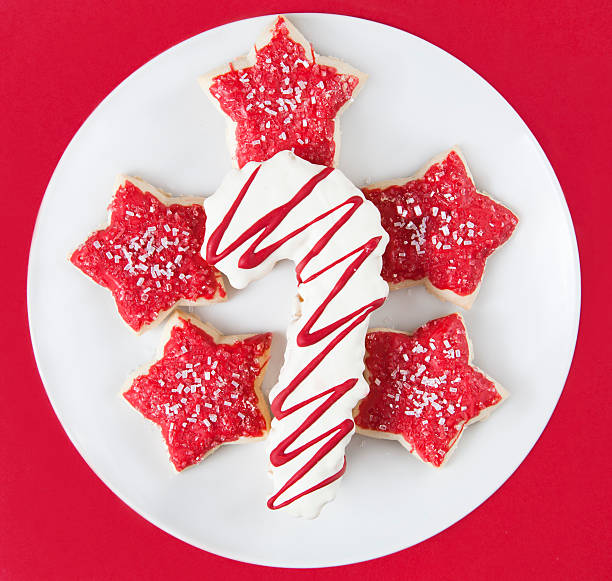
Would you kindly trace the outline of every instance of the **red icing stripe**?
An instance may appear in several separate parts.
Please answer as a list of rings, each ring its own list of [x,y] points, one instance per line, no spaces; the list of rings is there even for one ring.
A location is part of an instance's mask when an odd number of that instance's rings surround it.
[[[287,449],[294,442],[343,395],[356,384],[357,379],[350,379],[290,408],[282,409],[286,400],[302,382],[352,330],[366,319],[371,312],[383,304],[384,298],[373,301],[319,330],[311,334],[311,329],[325,310],[330,301],[341,291],[364,261],[378,246],[381,237],[375,237],[362,246],[347,254],[345,258],[356,255],[331,291],[304,326],[298,335],[297,342],[299,346],[309,346],[318,343],[343,326],[347,326],[315,356],[276,397],[271,405],[274,416],[280,420],[287,417],[312,402],[321,399],[321,403],[292,434],[283,440],[269,455],[274,466],[281,466],[321,441],[326,440],[309,461],[302,466],[268,502],[269,508],[276,509],[281,508],[310,493],[330,484],[342,476],[345,468],[312,487],[280,503],[276,503],[279,497],[302,478],[353,429],[353,421],[349,418],[288,454]],[[210,235],[206,255],[211,264],[215,264],[254,237],[253,242],[239,258],[238,265],[242,268],[253,268],[259,265],[284,243],[333,212],[346,206],[345,212],[317,243],[296,268],[298,283],[303,285],[301,274],[310,261],[319,254],[330,241],[335,233],[345,224],[363,202],[362,198],[354,196],[287,235],[277,242],[266,246],[261,246],[266,238],[271,235],[288,213],[307,197],[318,183],[326,178],[333,170],[329,168],[322,170],[307,182],[290,201],[275,209],[256,222],[221,252],[219,247],[228,227],[257,174],[261,166],[258,166],[250,176],[217,229]],[[310,281],[319,276],[333,265],[329,265],[306,280]]]
[[[407,445],[424,461],[439,467],[461,433],[467,422],[475,418],[488,407],[498,404],[503,398],[493,382],[469,363],[469,345],[463,321],[458,315],[454,314],[427,323],[411,335],[397,332],[375,331],[368,333],[366,340],[366,371],[371,393],[360,403],[355,419],[358,428],[403,438]]]

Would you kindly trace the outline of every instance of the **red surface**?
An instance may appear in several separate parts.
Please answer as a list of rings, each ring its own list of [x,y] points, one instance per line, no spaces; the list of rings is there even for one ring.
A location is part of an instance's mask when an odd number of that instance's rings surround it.
[[[143,579],[323,579],[471,579],[605,579],[610,570],[612,473],[609,452],[609,418],[612,368],[609,247],[609,132],[612,121],[609,98],[612,87],[612,21],[606,3],[598,0],[495,3],[428,2],[266,1],[259,5],[242,0],[208,3],[198,0],[142,3],[131,0],[38,3],[31,0],[4,0],[0,5],[0,51],[2,62],[0,167],[3,191],[3,234],[0,244],[4,261],[2,296],[4,306],[0,351],[4,365],[0,390],[0,578],[4,580]],[[530,455],[505,485],[478,509],[451,528],[413,548],[382,559],[345,568],[308,572],[287,572],[241,564],[200,551],[178,541],[149,524],[121,502],[94,475],[67,439],[47,400],[34,363],[26,322],[25,286],[29,242],[38,206],[53,170],[70,138],[99,101],[130,73],[159,52],[203,30],[237,18],[290,10],[332,11],[370,18],[407,29],[449,51],[479,72],[506,97],[531,128],[548,155],[564,189],[575,224],[582,260],[583,310],[575,358],[563,396],[547,428]]]
[[[410,334],[383,331],[367,333],[366,341],[366,369],[371,391],[361,403],[354,421],[358,427],[385,435],[395,435],[424,461],[440,467],[468,422],[501,401],[502,397],[493,382],[477,369],[470,366],[470,351],[465,327],[460,315],[452,314],[429,322]]]
[[[384,188],[363,188],[364,195],[375,204],[381,213],[381,223],[391,237],[383,258],[382,277],[390,283],[399,284],[428,278],[432,285],[439,289],[448,289],[461,296],[470,295],[478,289],[488,256],[509,239],[517,223],[517,218],[505,207],[477,191],[459,155],[453,151],[442,160],[430,166],[422,178]]]

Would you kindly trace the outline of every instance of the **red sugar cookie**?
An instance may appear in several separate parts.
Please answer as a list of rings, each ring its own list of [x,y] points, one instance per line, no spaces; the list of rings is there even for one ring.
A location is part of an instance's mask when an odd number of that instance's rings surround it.
[[[223,444],[247,442],[264,438],[268,433],[270,420],[268,408],[260,389],[268,359],[272,334],[223,336],[214,328],[183,312],[177,311],[171,318],[167,325],[161,358],[128,382],[129,388],[124,394],[125,399],[146,418],[159,425],[167,445],[173,465],[179,471],[198,462]]]
[[[470,308],[477,294],[488,256],[510,238],[519,220],[510,210],[487,195],[477,191],[464,159],[457,148],[432,161],[414,177],[388,181],[371,185],[363,189],[364,194],[380,211],[382,224],[390,237],[383,260],[382,274],[393,289],[414,285],[423,282],[430,291],[441,298],[465,308]]]
[[[137,178],[121,177],[109,209],[109,221],[106,227],[93,233],[70,257],[71,262],[97,283],[109,289],[113,293],[120,316],[135,332],[141,332],[160,322],[175,305],[201,305],[226,299],[226,295],[221,274],[202,259],[200,253],[205,231],[205,215],[202,203],[204,198],[180,198],[172,197]]]
[[[507,396],[505,390],[471,363],[471,347],[462,318],[457,313],[428,322],[411,334],[384,329],[370,331],[366,338],[366,378],[370,386],[370,392],[355,409],[355,423],[358,432],[369,436],[396,440],[423,461],[438,467],[442,465],[455,446],[465,426],[483,418]]]
[[[249,161],[265,161],[279,151],[288,150],[312,163],[335,166],[339,155],[340,132],[337,117],[352,100],[366,79],[366,75],[337,59],[316,54],[310,44],[284,16],[278,16],[273,25],[268,28],[249,53],[231,63],[200,78],[201,86],[228,119],[228,142],[234,164],[239,168]]]

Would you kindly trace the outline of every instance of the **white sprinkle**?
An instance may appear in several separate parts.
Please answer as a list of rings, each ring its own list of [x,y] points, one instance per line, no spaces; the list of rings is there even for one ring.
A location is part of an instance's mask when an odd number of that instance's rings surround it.
[[[415,207],[414,205],[414,211],[416,216],[421,216],[422,214],[422,212],[420,206],[416,205]]]
[[[437,216],[438,212],[438,207],[432,207],[432,214],[435,218]]]
[[[145,278],[141,277],[137,280],[137,286],[142,286],[143,282],[144,284],[144,279]]]

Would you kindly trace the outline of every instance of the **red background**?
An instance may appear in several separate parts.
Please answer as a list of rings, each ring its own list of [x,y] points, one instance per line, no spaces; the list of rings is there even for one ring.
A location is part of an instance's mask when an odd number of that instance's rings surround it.
[[[1,580],[214,578],[287,579],[409,579],[604,579],[612,569],[610,519],[611,465],[609,455],[612,356],[609,335],[611,321],[609,251],[610,163],[608,133],[611,127],[612,30],[609,6],[599,0],[473,3],[443,0],[348,1],[222,1],[99,0],[63,1],[1,0],[0,9],[1,82],[0,86],[1,172],[3,230],[0,243],[3,260],[3,310],[0,355],[3,365],[0,383],[0,576]],[[25,293],[28,247],[39,203],[55,166],[74,133],[102,98],[130,73],[158,53],[195,34],[228,21],[268,13],[293,11],[329,11],[364,17],[400,27],[443,48],[476,70],[505,96],[531,128],[547,154],[562,184],[575,224],[582,262],[583,304],[579,341],[566,388],[548,427],[530,455],[506,484],[477,510],[451,528],[420,545],[385,558],[340,569],[290,572],[241,564],[193,548],[156,529],[117,499],[94,475],[67,439],[49,404],[35,366],[27,330]]]

